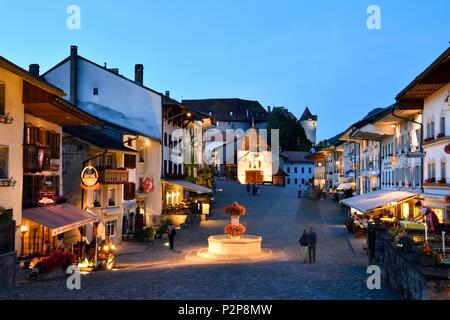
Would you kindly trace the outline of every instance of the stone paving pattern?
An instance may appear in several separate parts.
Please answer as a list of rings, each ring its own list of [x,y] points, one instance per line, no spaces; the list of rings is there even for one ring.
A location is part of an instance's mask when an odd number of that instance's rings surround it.
[[[127,244],[122,246],[121,254],[117,259],[117,271],[97,272],[82,276],[81,290],[68,290],[64,278],[35,282],[19,282],[15,289],[0,290],[0,299],[205,299],[349,299],[354,300],[377,299],[399,299],[400,295],[384,287],[380,290],[369,290],[366,286],[366,257],[353,250],[348,239],[344,223],[345,216],[337,204],[329,200],[315,201],[306,198],[298,199],[296,190],[263,185],[260,196],[247,195],[245,186],[232,182],[218,181],[216,204],[209,219],[197,226],[190,226],[179,231],[175,241],[175,251],[170,251],[164,244],[167,240],[159,240],[148,249],[142,244]],[[247,233],[263,236],[263,247],[273,250],[273,255],[269,260],[247,263],[212,263],[185,260],[186,255],[207,246],[208,235],[222,234],[229,217],[223,213],[223,207],[237,200],[247,207],[247,214],[240,221],[247,224]],[[317,264],[302,264],[298,241],[301,231],[309,226],[314,226],[318,235]]]

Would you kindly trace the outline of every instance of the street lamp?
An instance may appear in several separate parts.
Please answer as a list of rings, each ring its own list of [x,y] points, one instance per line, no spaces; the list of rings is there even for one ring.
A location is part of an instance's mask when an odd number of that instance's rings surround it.
[[[27,234],[28,230],[28,226],[24,224],[22,224],[21,226],[20,224],[21,240],[21,255],[23,258],[24,254],[24,236],[26,232]]]

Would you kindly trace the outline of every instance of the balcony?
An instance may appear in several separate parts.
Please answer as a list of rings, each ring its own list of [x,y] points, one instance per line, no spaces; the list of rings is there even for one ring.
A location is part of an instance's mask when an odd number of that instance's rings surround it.
[[[35,173],[44,171],[51,170],[51,149],[47,147],[41,146],[34,144],[24,144],[23,147],[23,168],[25,173]]]
[[[121,184],[128,183],[129,179],[129,174],[128,170],[124,169],[109,169],[99,168],[101,169],[97,169],[99,177],[99,182],[103,184]]]

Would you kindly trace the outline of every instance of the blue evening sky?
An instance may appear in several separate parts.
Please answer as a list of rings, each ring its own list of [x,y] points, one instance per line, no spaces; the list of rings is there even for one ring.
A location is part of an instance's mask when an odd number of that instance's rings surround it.
[[[276,1],[248,0],[148,0],[144,1],[80,0],[48,0],[10,1],[2,0],[0,12],[0,54],[25,68],[31,63],[39,63],[43,72],[69,55],[69,46],[75,43],[79,48],[79,54],[100,64],[107,62],[109,67],[117,67],[124,76],[134,78],[134,63],[144,63],[144,83],[158,91],[170,90],[173,98],[179,99],[234,97],[257,100],[264,106],[272,105],[285,106],[299,117],[306,104],[319,118],[318,139],[328,138],[340,132],[374,108],[391,104],[396,94],[448,47],[450,38],[450,1],[364,0],[318,1],[280,0]],[[381,30],[370,30],[366,28],[367,6],[375,4],[381,8]],[[71,3],[81,7],[81,30],[66,29],[67,8]]]

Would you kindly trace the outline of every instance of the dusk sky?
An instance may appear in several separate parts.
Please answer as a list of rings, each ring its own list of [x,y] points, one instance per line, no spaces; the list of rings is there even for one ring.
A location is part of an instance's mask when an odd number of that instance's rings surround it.
[[[158,91],[170,90],[174,99],[225,98],[239,98],[257,100],[265,107],[269,105],[285,106],[299,117],[307,103],[313,113],[319,115],[318,140],[332,137],[376,107],[386,106],[394,102],[395,95],[400,91],[449,46],[450,34],[450,0],[421,1],[389,0],[318,1],[204,0],[97,1],[71,0],[8,1],[2,0],[0,14],[0,55],[25,68],[31,63],[40,63],[42,73],[69,55],[69,45],[78,45],[80,55],[100,64],[116,68],[126,77],[134,78],[134,63],[144,63],[144,84]],[[81,8],[81,30],[70,30],[66,27],[67,7],[73,3]],[[381,10],[381,30],[369,30],[366,25],[368,5],[377,4]]]

